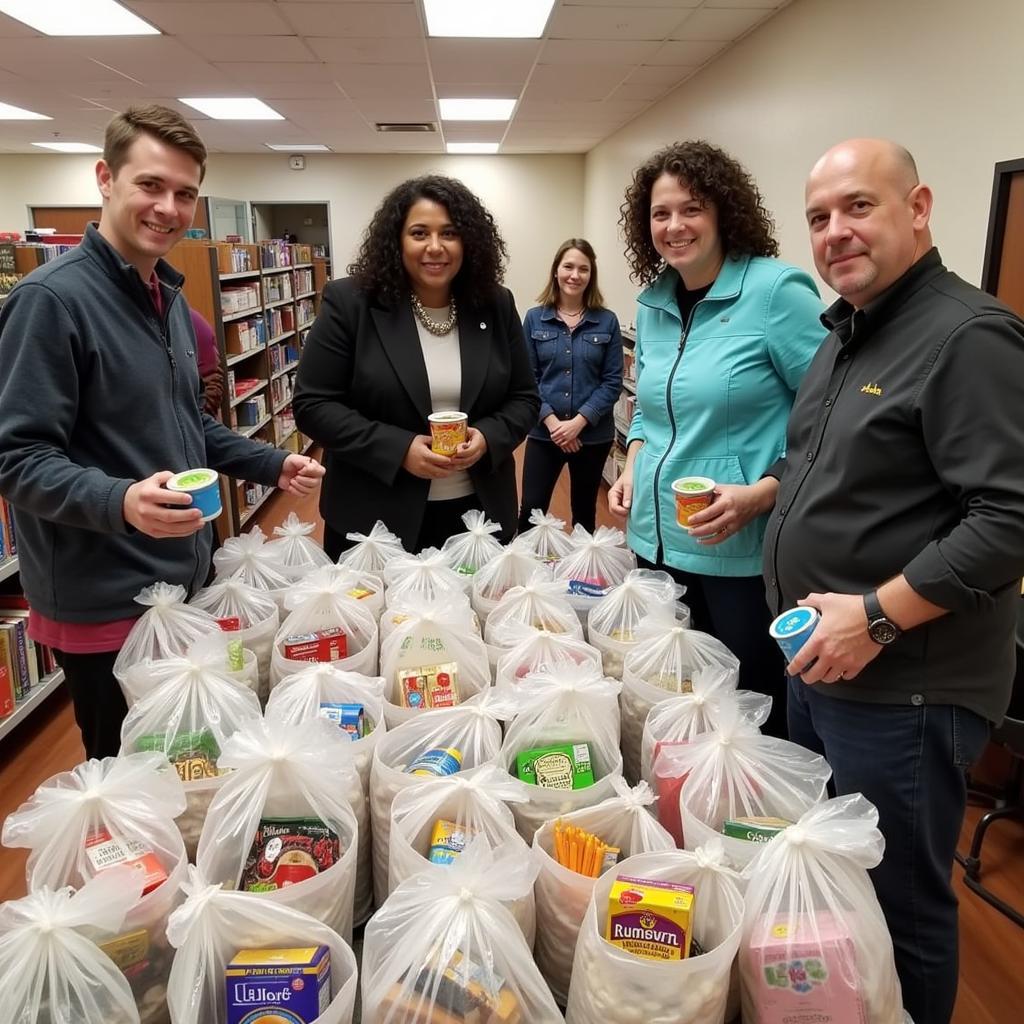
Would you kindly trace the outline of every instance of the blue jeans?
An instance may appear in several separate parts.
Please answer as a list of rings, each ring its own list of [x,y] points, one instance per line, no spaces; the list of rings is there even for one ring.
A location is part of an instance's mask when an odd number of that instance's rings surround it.
[[[879,827],[885,839],[884,859],[870,874],[892,937],[905,1008],[917,1024],[949,1024],[955,1003],[958,979],[958,946],[957,899],[951,884],[952,864],[966,805],[965,770],[978,758],[988,739],[989,725],[982,717],[960,706],[867,703],[836,698],[791,677],[788,710],[790,739],[824,756],[832,767],[836,794],[861,793],[879,809]]]

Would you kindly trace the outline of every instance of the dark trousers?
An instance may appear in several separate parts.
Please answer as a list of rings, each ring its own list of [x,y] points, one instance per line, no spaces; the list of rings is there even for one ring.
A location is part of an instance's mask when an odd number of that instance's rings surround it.
[[[534,508],[547,511],[559,476],[564,466],[568,465],[570,477],[570,497],[572,521],[592,533],[595,529],[596,503],[604,466],[612,443],[583,444],[577,452],[567,454],[553,442],[528,438],[524,462],[519,532],[530,529],[529,516]]]
[[[880,830],[885,838],[884,858],[870,873],[892,938],[905,1007],[916,1024],[948,1024],[952,1017],[958,982],[957,899],[951,884],[951,871],[966,804],[965,770],[979,757],[989,737],[989,723],[964,707],[945,705],[890,705],[839,699],[792,678],[789,682],[789,727],[792,740],[824,756],[831,766],[836,794],[861,793],[878,808]]]
[[[638,557],[639,566],[664,570],[687,589],[681,600],[690,607],[692,627],[716,637],[739,659],[739,688],[772,696],[771,714],[761,731],[768,735],[787,738],[785,658],[768,632],[772,617],[766,601],[763,577],[722,577],[689,573],[670,566],[651,563]]]
[[[440,501],[428,501],[417,541],[412,550],[414,554],[430,547],[440,548],[449,537],[467,531],[461,517],[468,511],[481,508],[479,499],[474,493],[462,498]],[[339,555],[353,546],[352,542],[325,522],[324,531],[324,549],[333,561],[337,561]]]
[[[128,710],[124,696],[112,670],[118,651],[87,654],[80,654],[55,651],[55,658],[64,672],[66,683],[71,695],[76,722],[80,730],[87,758],[115,757],[119,752],[121,727]]]

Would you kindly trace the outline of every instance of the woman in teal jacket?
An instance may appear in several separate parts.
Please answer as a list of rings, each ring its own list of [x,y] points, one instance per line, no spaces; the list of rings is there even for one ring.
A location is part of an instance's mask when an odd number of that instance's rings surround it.
[[[633,280],[647,286],[638,299],[636,342],[637,403],[628,438],[626,468],[608,495],[611,512],[628,516],[628,541],[640,560],[667,570],[685,585],[694,625],[720,638],[740,659],[740,686],[773,695],[775,706],[766,731],[785,736],[784,660],[766,632],[770,621],[761,574],[761,547],[768,514],[773,508],[778,481],[762,475],[784,453],[787,420],[798,385],[826,332],[819,318],[823,306],[811,276],[778,260],[772,221],[752,180],[739,163],[718,148],[701,141],[674,144],[656,153],[636,171],[620,213]],[[673,481],[690,475],[715,480],[713,503],[683,527],[676,521]]]

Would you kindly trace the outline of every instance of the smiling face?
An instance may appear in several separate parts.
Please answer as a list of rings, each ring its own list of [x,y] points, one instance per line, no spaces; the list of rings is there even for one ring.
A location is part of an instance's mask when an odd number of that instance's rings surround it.
[[[560,304],[572,311],[577,309],[584,303],[584,297],[591,279],[592,269],[590,260],[580,249],[570,248],[562,256],[555,270],[555,282]]]
[[[651,192],[650,228],[653,245],[661,257],[680,274],[686,287],[691,290],[711,284],[715,279],[724,261],[724,253],[718,229],[717,209],[713,203],[695,198],[691,189],[666,171],[654,182]]]
[[[425,306],[439,308],[450,303],[452,282],[462,266],[463,244],[445,206],[430,199],[420,198],[410,206],[401,232],[402,261],[412,289]]]
[[[931,239],[928,224],[932,202],[931,190],[917,182],[916,172],[908,156],[896,146],[877,140],[854,140],[829,150],[813,168],[806,187],[806,213],[815,265],[823,280],[856,308],[861,308],[886,290],[931,248]]]
[[[141,133],[131,146],[124,162],[115,175],[104,160],[100,160],[96,167],[97,183],[104,202],[98,231],[129,262],[136,266],[144,280],[149,281],[157,260],[164,255],[180,240],[191,225],[196,208],[202,172],[199,163],[184,150],[169,145],[146,133]]]

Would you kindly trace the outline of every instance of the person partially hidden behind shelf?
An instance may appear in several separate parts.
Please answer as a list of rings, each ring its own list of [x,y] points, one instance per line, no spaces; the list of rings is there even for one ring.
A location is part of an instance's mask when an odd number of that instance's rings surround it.
[[[814,262],[821,276],[841,297],[821,317],[830,332],[801,383],[788,426],[786,459],[768,470],[781,481],[764,543],[764,574],[773,615],[797,603],[819,609],[821,621],[789,665],[789,738],[827,757],[837,794],[861,793],[877,807],[886,854],[871,876],[891,933],[905,1006],[916,1024],[949,1024],[957,993],[957,900],[950,877],[965,808],[965,770],[984,748],[990,722],[1001,722],[1008,705],[1015,668],[1015,629],[1024,561],[1024,322],[1002,304],[946,269],[930,236],[931,193],[906,149],[883,140],[853,139],[829,149],[813,167],[806,188],[806,213]]]
[[[162,580],[196,590],[208,575],[212,532],[188,497],[162,486],[172,473],[203,466],[303,495],[316,488],[324,469],[313,460],[243,438],[202,411],[194,334],[179,275],[163,258],[191,225],[205,168],[206,148],[190,124],[171,109],[152,105],[118,114],[107,126],[103,156],[95,170],[103,207],[99,224],[90,224],[79,247],[33,272],[15,287],[0,313],[0,494],[14,507],[23,588],[31,608],[30,636],[55,650],[66,677],[87,757],[116,755],[126,703],[111,670],[116,656],[141,609],[133,600],[142,588]]]

